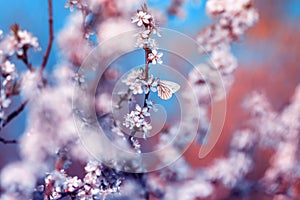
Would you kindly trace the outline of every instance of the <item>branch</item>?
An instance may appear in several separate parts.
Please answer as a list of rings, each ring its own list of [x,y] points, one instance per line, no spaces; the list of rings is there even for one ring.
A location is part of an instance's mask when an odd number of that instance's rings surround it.
[[[28,102],[28,100],[25,101],[14,111],[10,114],[9,114],[7,118],[2,125],[2,128],[1,126],[0,131],[11,121],[16,117],[23,111],[26,106]]]
[[[27,48],[25,47],[23,47],[23,52],[25,53],[21,56],[20,57],[18,56],[19,59],[21,59],[28,69],[32,72],[34,70],[31,64],[28,60],[27,52]]]
[[[26,66],[31,72],[34,70],[32,67],[31,63],[28,60],[27,49],[28,51],[29,46],[27,45],[23,45],[22,48],[23,54],[19,55],[20,54],[17,54],[17,58],[23,61],[23,62]],[[14,24],[10,27],[11,32],[12,31],[14,35],[14,36],[18,43],[22,42],[21,41],[21,39],[19,35],[18,34],[19,30],[20,32],[20,28],[18,24],[16,23]]]
[[[49,24],[49,38],[47,48],[45,54],[43,56],[43,60],[41,65],[40,72],[41,73],[43,72],[46,66],[51,50],[52,44],[54,39],[53,28],[53,15],[52,0],[48,0],[48,6],[49,20],[48,18]]]
[[[144,48],[145,54],[145,79],[147,82],[149,75],[149,62],[148,57],[151,51],[148,47],[146,48]],[[149,91],[146,95],[145,93],[144,103],[144,107],[148,106],[147,105],[147,101],[149,97],[150,91],[149,89]]]
[[[82,185],[75,189],[74,191],[70,192],[64,192],[60,193],[61,197],[57,199],[59,200],[64,199],[66,197],[70,197],[71,199],[75,199],[77,192],[81,189],[85,187],[83,186],[91,186],[88,184],[82,184]]]
[[[4,143],[5,144],[15,144],[19,142],[18,140],[7,140],[1,137],[0,138],[0,142]]]
[[[146,47],[144,48],[145,54],[145,79],[147,82],[148,78],[149,74],[148,76],[149,73],[149,62],[148,57],[151,52],[152,51],[148,48],[150,47]]]

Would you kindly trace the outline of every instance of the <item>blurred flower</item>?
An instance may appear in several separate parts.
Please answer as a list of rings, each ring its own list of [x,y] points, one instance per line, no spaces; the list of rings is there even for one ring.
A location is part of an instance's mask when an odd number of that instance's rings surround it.
[[[16,70],[15,65],[8,60],[6,60],[2,65],[2,73],[4,72],[6,74],[12,74],[16,72]]]
[[[23,191],[28,194],[32,192],[35,186],[35,173],[38,172],[34,170],[34,166],[30,163],[26,162],[15,162],[8,165],[4,168],[2,169],[0,177],[1,177],[0,181],[2,187],[7,189],[7,191],[13,191],[11,192],[19,191]]]
[[[40,91],[41,89],[42,82],[40,74],[38,71],[32,71],[34,72],[28,71],[27,71],[21,75],[21,94],[23,95],[24,99],[29,99],[36,96]]]
[[[211,56],[212,66],[219,70],[220,70],[221,73],[227,74],[231,74],[237,67],[237,61],[230,51],[230,50],[229,46],[223,46],[213,50]]]
[[[239,180],[243,178],[245,174],[247,174],[251,168],[253,163],[250,157],[244,153],[240,152],[233,152],[230,156],[229,158],[219,159],[215,161],[214,165],[209,167],[207,170],[207,172],[212,180],[220,180],[223,184],[224,186],[232,188],[237,184]]]
[[[96,107],[97,111],[105,113],[108,113],[112,111],[112,101],[111,97],[112,98],[110,94],[106,93],[103,93],[99,95],[96,98]]]
[[[122,18],[109,18],[105,20],[99,25],[99,27],[97,33],[98,38],[99,42],[103,42],[110,39],[114,37],[116,37],[122,33],[134,30],[134,26],[127,20]],[[119,45],[121,45],[120,43]]]
[[[73,12],[74,11],[74,7],[78,6],[76,5],[80,6],[80,0],[67,0],[66,5],[65,3],[65,8],[70,8],[70,11]]]
[[[75,64],[76,65],[80,66],[83,61],[90,52],[91,52],[92,48],[91,44],[87,43],[87,42],[82,31],[82,25],[83,21],[82,16],[80,13],[75,13],[70,16],[68,21],[64,29],[59,32],[57,37],[57,41],[62,53],[70,62]]]
[[[1,95],[0,104],[1,102],[0,107],[2,108],[6,108],[10,105],[11,101],[9,98],[8,99],[4,90],[1,90]]]

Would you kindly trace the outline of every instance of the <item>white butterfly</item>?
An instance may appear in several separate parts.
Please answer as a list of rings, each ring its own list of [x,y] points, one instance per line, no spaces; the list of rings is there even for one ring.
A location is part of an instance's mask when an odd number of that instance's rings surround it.
[[[170,99],[171,98],[173,93],[177,92],[180,88],[180,85],[174,82],[169,81],[165,80],[160,80],[158,83],[157,87],[158,93],[158,95],[161,99],[166,100]]]

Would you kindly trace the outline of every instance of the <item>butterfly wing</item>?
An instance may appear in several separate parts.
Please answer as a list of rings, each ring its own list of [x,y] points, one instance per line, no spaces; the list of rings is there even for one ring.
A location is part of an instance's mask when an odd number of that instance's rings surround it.
[[[161,80],[158,85],[157,90],[158,88],[158,95],[161,99],[166,100],[170,99],[171,98],[173,93],[177,92],[180,88],[180,85],[176,83],[170,81],[162,80]]]
[[[172,93],[173,93],[177,92],[180,88],[180,85],[174,82],[165,80],[161,80],[160,83],[161,84],[169,88],[170,90],[171,88]]]
[[[172,93],[171,89],[166,86],[162,84],[159,84],[157,88],[158,94],[158,95],[161,99],[166,100],[170,99],[172,97]]]

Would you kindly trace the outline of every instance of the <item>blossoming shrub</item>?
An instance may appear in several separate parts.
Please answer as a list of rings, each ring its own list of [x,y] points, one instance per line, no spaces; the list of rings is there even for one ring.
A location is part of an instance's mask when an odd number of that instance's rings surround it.
[[[258,21],[258,13],[250,0],[207,0],[206,5],[206,13],[215,20],[213,24],[200,31],[196,38],[199,57],[209,55],[209,59],[186,72],[187,83],[192,89],[192,95],[180,82],[172,81],[171,77],[163,78],[155,73],[156,69],[168,63],[168,54],[159,48],[159,37],[165,37],[168,41],[168,35],[161,34],[157,23],[167,19],[159,11],[138,1],[120,0],[101,1],[95,0],[68,0],[64,6],[72,11],[66,24],[56,37],[63,59],[59,61],[50,79],[45,77],[45,69],[53,41],[52,0],[48,0],[49,12],[49,41],[40,66],[32,66],[29,55],[37,51],[41,51],[37,38],[17,24],[11,25],[11,32],[4,35],[0,30],[0,61],[1,69],[0,124],[2,129],[22,112],[26,107],[28,124],[24,133],[19,140],[10,140],[0,137],[0,142],[4,144],[13,143],[19,147],[20,159],[5,166],[1,171],[0,177],[1,189],[1,200],[26,199],[78,199],[82,200],[99,199],[163,199],[167,200],[182,199],[186,200],[203,199],[243,199],[258,191],[269,195],[275,199],[296,199],[300,197],[296,190],[299,185],[298,155],[299,143],[299,107],[300,89],[297,88],[291,102],[280,112],[275,111],[264,94],[255,91],[245,99],[243,106],[250,114],[250,119],[244,127],[235,130],[226,156],[217,159],[205,166],[195,167],[179,152],[187,146],[195,133],[201,146],[210,138],[206,135],[211,131],[211,104],[224,99],[233,82],[235,69],[239,66],[237,60],[231,50],[232,43],[239,41],[246,31]],[[85,115],[85,111],[76,107],[76,101],[84,102],[87,97],[78,95],[74,97],[74,84],[81,91],[88,91],[88,79],[81,69],[93,48],[108,41],[113,41],[119,34],[135,30],[132,38],[136,39],[135,46],[143,51],[142,58],[144,62],[142,66],[131,69],[123,77],[116,68],[107,68],[99,82],[92,106],[96,111],[96,119]],[[172,120],[165,123],[161,110],[160,102],[167,104],[177,97],[182,91],[186,111],[189,115],[180,121]],[[250,180],[247,175],[257,167],[253,152],[257,148],[271,148],[274,152],[270,164],[262,176],[255,182]],[[149,159],[151,164],[155,165],[157,160],[165,166],[150,172],[144,169],[144,156],[151,147],[155,149],[166,148]],[[121,49],[122,51],[133,48],[121,43],[111,42],[111,46],[99,58],[98,68],[102,68],[106,58]],[[168,15],[184,16],[183,9],[185,1],[173,0],[167,11]],[[105,132],[105,137],[93,137],[95,124],[99,124]],[[163,125],[158,132],[154,141],[150,140],[157,121],[163,121]],[[124,90],[113,94],[109,91],[118,80]],[[129,109],[119,120],[114,118],[113,112],[119,112],[124,107]],[[23,102],[15,109],[12,103],[18,95]],[[81,134],[77,133],[84,129],[84,136],[90,145],[86,148]],[[27,70],[18,72],[18,64],[24,64]],[[134,156],[120,161],[124,152]],[[194,123],[200,118],[199,127],[194,131]],[[96,149],[102,159],[94,155],[91,149]],[[190,101],[195,96],[197,106]],[[114,152],[113,145],[122,149]],[[104,141],[107,137],[111,143],[107,145]],[[80,122],[79,128],[74,125],[75,121]],[[179,123],[183,131],[178,134]]]

